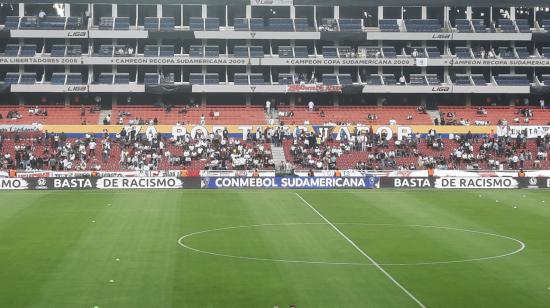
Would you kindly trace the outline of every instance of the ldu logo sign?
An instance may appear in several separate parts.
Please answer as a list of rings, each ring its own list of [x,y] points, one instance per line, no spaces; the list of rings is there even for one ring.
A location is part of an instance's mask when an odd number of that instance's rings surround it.
[[[253,38],[255,38],[256,34],[256,32],[250,32],[250,36]]]
[[[450,87],[446,86],[442,86],[438,87],[432,87],[431,91],[434,92],[448,92],[450,91]]]

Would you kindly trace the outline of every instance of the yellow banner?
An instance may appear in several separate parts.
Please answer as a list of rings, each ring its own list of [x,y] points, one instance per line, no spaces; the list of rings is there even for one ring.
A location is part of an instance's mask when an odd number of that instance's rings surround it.
[[[116,133],[120,132],[125,128],[135,127],[141,133],[152,131],[165,134],[174,133],[175,131],[184,132],[193,132],[199,130],[209,133],[226,129],[229,134],[240,134],[246,132],[255,131],[259,128],[263,130],[271,125],[206,125],[202,126],[194,125],[184,125],[180,126],[172,125],[159,125],[155,126],[143,125],[128,126],[116,125],[44,125],[42,130],[54,133],[81,134],[97,134],[105,132],[112,133]],[[329,129],[334,133],[346,132],[354,133],[357,129],[367,131],[372,128],[375,132],[383,130],[387,130],[388,132],[397,133],[398,131],[423,134],[428,133],[430,129],[434,129],[438,134],[465,134],[469,132],[473,134],[487,134],[496,132],[496,126],[445,126],[423,125],[398,125],[394,126],[384,125],[360,126],[356,125],[342,126],[337,125]],[[319,131],[319,129],[329,127],[325,125],[285,125],[290,131],[294,131],[298,127],[307,131]]]

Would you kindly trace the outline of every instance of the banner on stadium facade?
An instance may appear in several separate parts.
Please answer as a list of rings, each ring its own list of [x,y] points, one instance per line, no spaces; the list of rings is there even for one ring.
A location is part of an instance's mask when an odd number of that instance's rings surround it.
[[[2,124],[4,125],[0,125],[0,132],[20,132],[18,133],[25,132],[35,132],[43,129],[43,125],[41,124],[22,125],[18,124],[12,125],[6,124]]]
[[[435,188],[435,179],[432,177],[380,177],[379,183],[380,188]]]
[[[329,189],[342,188],[369,189],[378,187],[378,177],[367,176],[365,177],[278,177],[208,177],[202,178],[201,188],[213,189],[224,188],[250,188],[287,189]]]
[[[519,185],[520,188],[550,188],[550,178],[546,177],[519,177],[521,178],[517,178]]]
[[[0,65],[82,65],[82,57],[0,57]]]
[[[294,84],[292,85],[287,85],[286,90],[287,93],[337,93],[342,92],[342,85],[334,85],[312,84]]]
[[[70,136],[74,135],[95,134],[99,136],[103,134],[105,129],[112,134],[116,134],[120,132],[124,129],[127,131],[132,130],[136,130],[138,134],[145,133],[152,136],[158,133],[164,134],[168,134],[175,138],[189,133],[193,138],[199,130],[202,134],[206,135],[213,133],[221,134],[226,129],[230,137],[237,138],[247,139],[248,133],[257,131],[257,129],[264,130],[268,128],[277,128],[277,125],[246,125],[241,125],[134,125],[130,126],[114,125],[43,125],[43,129],[51,133],[64,133]],[[295,124],[279,126],[291,134],[302,132],[314,132],[318,133],[330,126],[332,133],[332,137],[337,141],[341,140],[359,132],[367,133],[372,130],[375,134],[381,134],[385,131],[387,140],[396,139],[401,140],[407,137],[411,134],[427,134],[432,128],[443,138],[448,138],[450,134],[489,134],[496,131],[496,126],[444,126],[422,125],[371,125],[367,124],[347,125],[337,125],[333,124],[319,125],[306,125]]]
[[[519,188],[519,185],[517,179],[512,177],[445,177],[441,178],[435,178],[435,188],[465,189],[480,188],[478,189],[501,188]]]
[[[0,178],[0,190],[72,190],[95,189],[196,189],[200,188],[201,181],[200,177],[188,177],[184,178],[180,177],[106,177],[102,178],[82,177],[62,177],[58,178],[48,177],[39,177],[35,178]]]
[[[250,0],[250,5],[253,6],[292,6],[293,4],[293,0]]]
[[[500,136],[509,136],[515,138],[519,134],[526,132],[527,138],[536,138],[539,136],[543,136],[550,133],[550,125],[512,125],[508,126],[497,126],[497,134]]]
[[[155,188],[183,188],[183,182],[181,179],[174,177],[107,177],[103,178],[97,178],[97,188],[102,189],[132,189]]]
[[[29,189],[29,184],[28,180],[19,178],[0,178],[0,190],[24,190]]]

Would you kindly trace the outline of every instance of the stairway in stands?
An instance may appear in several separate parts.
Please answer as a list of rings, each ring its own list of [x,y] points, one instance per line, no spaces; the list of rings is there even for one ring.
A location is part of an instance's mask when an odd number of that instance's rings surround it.
[[[276,170],[280,170],[282,165],[283,167],[286,161],[284,150],[282,146],[276,146],[273,144],[271,144],[271,149],[273,160],[275,164]]]
[[[103,120],[106,116],[111,115],[111,123],[113,123],[117,121],[117,118],[113,118],[112,114],[112,110],[101,110],[99,117],[98,122],[97,124],[101,125],[103,124]]]
[[[433,124],[434,122],[435,121],[433,120],[438,119],[439,124],[440,122],[440,115],[439,110],[427,110],[427,113],[430,117],[432,121]]]

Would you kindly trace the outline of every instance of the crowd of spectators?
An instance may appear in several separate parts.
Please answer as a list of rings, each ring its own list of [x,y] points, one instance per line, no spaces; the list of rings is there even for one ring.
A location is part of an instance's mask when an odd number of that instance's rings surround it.
[[[504,133],[500,135],[454,134],[443,136],[433,129],[426,134],[414,133],[402,140],[388,139],[384,130],[380,135],[369,131],[353,132],[349,135],[341,133],[339,140],[332,140],[330,131],[308,132],[297,129],[291,131],[282,125],[249,131],[246,140],[231,137],[227,130],[205,134],[199,129],[194,137],[187,133],[176,138],[153,134],[138,133],[138,128],[125,129],[113,135],[106,130],[100,135],[87,134],[79,138],[69,138],[65,134],[17,132],[0,133],[0,152],[2,156],[0,168],[7,169],[13,168],[27,170],[100,170],[104,168],[123,170],[148,171],[166,168],[188,168],[196,162],[201,162],[201,168],[212,170],[237,169],[241,170],[270,169],[275,167],[270,145],[285,146],[287,160],[299,169],[341,169],[342,160],[354,162],[349,167],[363,170],[392,169],[407,169],[411,170],[430,167],[441,169],[535,169],[547,164],[550,147],[550,133],[541,130],[528,136],[527,130],[513,135]],[[14,142],[6,143],[7,138]]]
[[[278,130],[260,130],[250,133],[248,140],[230,138],[226,130],[220,134],[204,134],[199,131],[192,137],[189,133],[175,138],[166,138],[159,134],[147,134],[139,133],[136,127],[128,130],[124,129],[115,134],[111,134],[106,130],[99,136],[87,134],[80,138],[68,138],[66,134],[38,133],[25,133],[13,132],[0,134],[0,152],[2,156],[0,163],[0,169],[19,169],[28,171],[43,170],[56,170],[60,171],[75,170],[100,170],[106,166],[111,169],[123,170],[146,171],[158,170],[163,167],[189,167],[195,161],[204,161],[207,169],[215,170],[236,169],[269,169],[275,167],[268,142],[282,143]],[[12,140],[13,149],[4,148],[4,142],[8,138]]]
[[[432,129],[426,135],[414,134],[402,140],[387,140],[386,134],[361,133],[348,135],[342,135],[339,141],[324,138],[318,133],[302,133],[294,137],[289,147],[292,161],[299,169],[337,169],[342,156],[354,157],[356,162],[352,167],[360,170],[393,169],[405,169],[412,170],[433,167],[440,169],[503,169],[540,168],[543,161],[547,161],[550,148],[550,133],[545,133],[540,132],[535,140],[529,140],[525,131],[514,137],[507,135],[500,136],[478,135],[470,133],[464,134],[450,134],[447,139]]]

